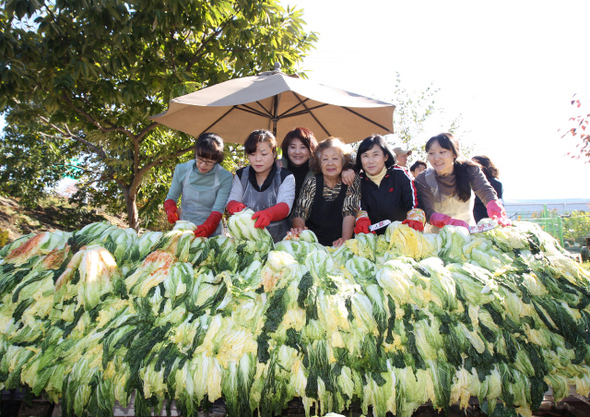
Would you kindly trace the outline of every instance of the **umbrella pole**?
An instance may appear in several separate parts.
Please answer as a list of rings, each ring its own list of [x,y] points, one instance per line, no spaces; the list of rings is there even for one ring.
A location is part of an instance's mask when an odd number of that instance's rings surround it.
[[[277,132],[278,116],[278,111],[281,95],[280,93],[273,97],[272,119],[272,123],[273,133],[276,139]]]

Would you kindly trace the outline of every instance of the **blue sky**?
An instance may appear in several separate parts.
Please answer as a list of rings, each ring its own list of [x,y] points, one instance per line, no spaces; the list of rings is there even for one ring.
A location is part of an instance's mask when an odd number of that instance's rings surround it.
[[[467,132],[459,139],[473,147],[473,153],[488,155],[499,167],[507,199],[590,198],[590,166],[565,155],[576,151],[574,139],[561,139],[560,128],[566,129],[575,109],[569,104],[574,93],[590,102],[590,81],[587,70],[590,59],[587,50],[587,18],[590,14],[590,1],[545,2],[523,1],[497,1],[491,2],[451,1],[343,0],[337,3],[307,0],[290,0],[283,3],[303,8],[308,29],[319,33],[319,42],[302,65],[312,81],[394,102],[395,72],[399,72],[405,89],[423,90],[432,82],[441,89],[436,102],[451,116],[462,114],[461,128]],[[438,127],[416,139],[421,143],[439,132]]]

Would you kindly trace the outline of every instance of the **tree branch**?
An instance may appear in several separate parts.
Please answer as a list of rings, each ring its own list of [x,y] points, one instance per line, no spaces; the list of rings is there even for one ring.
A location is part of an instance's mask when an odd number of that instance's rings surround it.
[[[193,65],[199,61],[201,57],[201,53],[206,46],[217,36],[222,32],[235,16],[231,16],[228,20],[223,23],[220,27],[212,32],[208,37],[204,37],[201,41],[201,45],[199,47],[195,52],[192,59],[191,59],[186,67],[187,71],[190,71]]]
[[[47,125],[51,127],[61,134],[68,138],[75,140],[83,144],[93,151],[104,160],[107,157],[106,152],[101,148],[95,145],[81,137],[72,133],[67,126],[63,129],[51,122],[44,116],[39,116],[40,120],[44,122]],[[45,134],[41,132],[43,136],[51,137],[51,135]]]

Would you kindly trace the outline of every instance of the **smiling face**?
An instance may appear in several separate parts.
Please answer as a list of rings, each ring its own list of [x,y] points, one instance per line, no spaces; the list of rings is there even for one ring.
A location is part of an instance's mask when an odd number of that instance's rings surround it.
[[[252,153],[248,154],[248,159],[250,164],[258,176],[263,176],[268,175],[275,161],[275,155],[269,142],[258,142],[256,147],[256,151]]]
[[[428,150],[428,160],[431,165],[438,175],[447,175],[453,173],[454,167],[454,160],[458,157],[452,150],[441,147],[438,141],[435,140],[431,145]]]
[[[304,164],[309,160],[310,156],[310,151],[299,139],[295,138],[291,142],[288,148],[288,157],[294,166],[300,166]]]
[[[325,178],[332,179],[337,179],[340,175],[342,171],[343,165],[343,160],[341,152],[339,148],[334,147],[330,147],[321,151],[320,161],[321,167],[321,171]]]
[[[365,152],[361,156],[361,161],[363,169],[366,173],[373,176],[379,174],[383,169],[388,158],[384,153],[381,147],[375,144],[372,148]]]

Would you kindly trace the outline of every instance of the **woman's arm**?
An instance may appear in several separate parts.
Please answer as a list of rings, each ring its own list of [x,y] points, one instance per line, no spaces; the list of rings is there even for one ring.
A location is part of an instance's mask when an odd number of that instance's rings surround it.
[[[430,224],[430,219],[433,213],[435,213],[434,202],[434,197],[432,193],[430,188],[426,182],[426,178],[424,173],[421,173],[416,179],[414,183],[416,187],[418,195],[418,207],[424,211],[426,216],[426,221]]]
[[[341,175],[342,181],[343,183],[349,186],[353,185],[356,175],[355,171],[351,169],[347,169],[342,171]]]
[[[345,216],[343,220],[342,231],[342,237],[339,239],[333,242],[333,246],[340,247],[347,240],[352,238],[355,221],[355,216]]]

